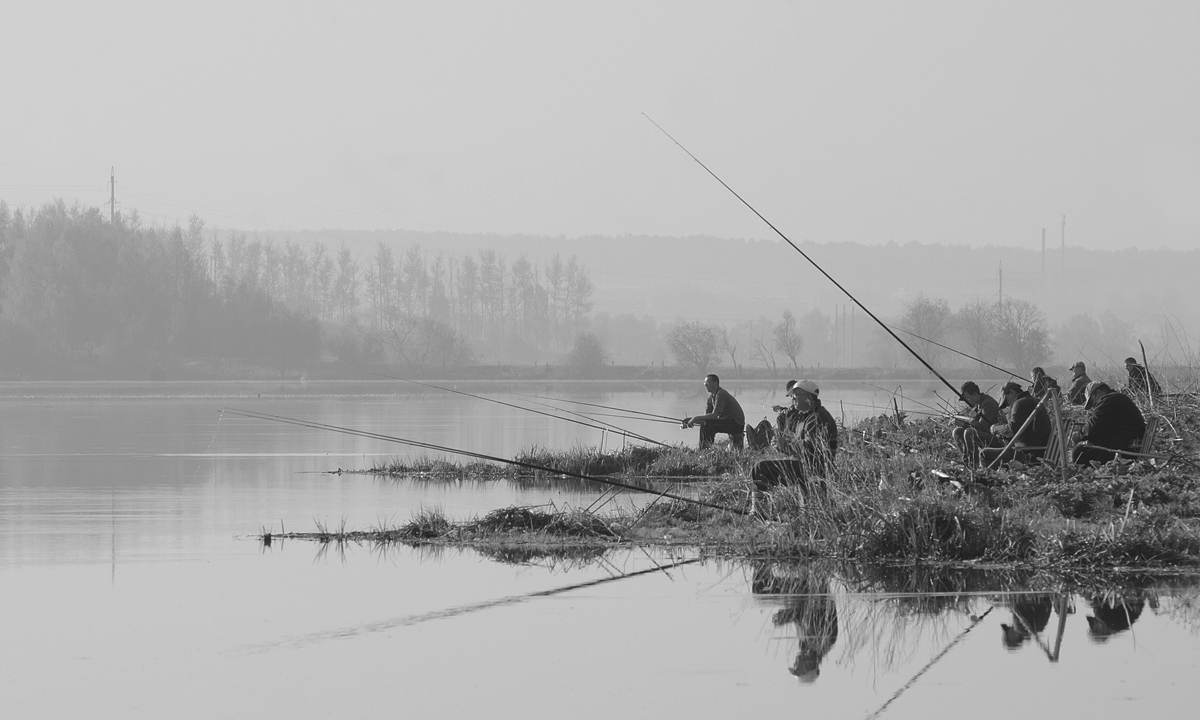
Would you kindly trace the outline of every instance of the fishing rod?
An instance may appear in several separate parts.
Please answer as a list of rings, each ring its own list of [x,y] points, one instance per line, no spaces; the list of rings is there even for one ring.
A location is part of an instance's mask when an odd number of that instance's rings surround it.
[[[605,423],[608,427],[561,416],[525,407],[499,400],[419,381],[387,375],[380,373],[373,373],[378,376],[419,385],[476,399],[482,400],[564,421],[571,422],[587,427],[604,431],[618,431],[625,436],[651,443],[666,448],[671,446],[644,436],[621,429],[610,423]]]
[[[379,440],[506,464],[527,469],[552,473],[583,480],[591,481],[624,489],[669,498],[718,510],[745,514],[741,511],[696,499],[660,492],[613,480],[551,467],[522,460],[509,459],[466,450],[388,435],[288,417],[232,408],[225,408],[220,411],[235,416],[283,423],[313,429],[330,431],[353,436]]]
[[[634,414],[648,417],[661,419],[677,423],[680,419],[668,416],[612,406],[573,400],[535,395],[531,395],[519,393],[513,393],[517,396],[552,400],[558,402],[563,402]]]
[[[961,397],[959,390],[952,385],[928,362],[912,348],[844,287],[785,235],[772,223],[678,141],[646,114],[642,113],[656,127],[749,209],[832,283],[879,325],[953,392],[956,396]]]
[[[920,340],[924,341],[958,354],[966,358],[980,363],[986,366],[1003,372],[1010,376],[1024,380],[1023,376],[1006,369],[990,363],[986,361],[968,354],[959,350],[921,336],[902,328],[895,328]]]
[[[531,399],[528,401],[534,404],[563,412],[580,417],[591,419],[598,417],[611,417],[629,420],[634,420],[663,423],[667,423],[678,425],[680,419],[658,418],[645,418],[624,414],[574,411],[559,407],[551,404]],[[620,427],[607,422],[597,420],[616,429],[621,429]],[[529,398],[538,397],[513,393],[517,395]]]
[[[940,414],[944,412],[944,408],[938,408],[913,398],[905,396],[901,388],[900,397],[908,402],[912,402],[933,411],[938,411],[934,414]],[[894,397],[897,393],[897,392],[863,380],[862,383],[878,390],[889,393]]]

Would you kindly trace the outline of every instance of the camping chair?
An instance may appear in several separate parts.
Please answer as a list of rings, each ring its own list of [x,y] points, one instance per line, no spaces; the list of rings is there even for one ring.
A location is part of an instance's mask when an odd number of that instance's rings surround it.
[[[1158,427],[1161,418],[1157,416],[1152,416],[1146,419],[1144,433],[1140,443],[1135,445],[1136,449],[1128,450],[1115,450],[1098,445],[1086,444],[1082,447],[1086,447],[1107,450],[1115,453],[1117,457],[1129,459],[1142,458],[1153,460],[1169,460],[1171,456],[1151,453],[1157,435]]]
[[[1070,450],[1068,440],[1070,436],[1070,422],[1063,418],[1060,394],[1050,389],[1042,400],[1049,406],[1049,413],[1051,421],[1051,430],[1046,446],[1026,448],[1031,451],[1044,451],[1040,460],[1048,466],[1060,469],[1065,477],[1067,469],[1070,464]]]

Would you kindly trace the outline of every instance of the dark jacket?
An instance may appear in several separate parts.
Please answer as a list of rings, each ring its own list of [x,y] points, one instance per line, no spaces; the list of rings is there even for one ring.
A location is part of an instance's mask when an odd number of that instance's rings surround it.
[[[723,388],[718,387],[714,393],[707,397],[705,414],[716,413],[719,420],[730,420],[736,423],[739,428],[745,424],[745,415],[740,405],[734,397]]]
[[[1136,365],[1126,365],[1129,379],[1128,384],[1130,391],[1145,393],[1150,392],[1156,396],[1161,394],[1161,389],[1155,378],[1148,371],[1144,366]]]
[[[1081,433],[1082,437],[1086,442],[1112,450],[1131,450],[1136,442],[1140,442],[1145,432],[1145,421],[1140,410],[1130,397],[1122,393],[1113,391],[1100,398],[1086,421]]]
[[[1061,392],[1061,390],[1056,380],[1046,375],[1041,375],[1033,383],[1030,389],[1030,394],[1034,397],[1040,399],[1047,391],[1051,390]]]
[[[1078,405],[1083,405],[1086,400],[1085,394],[1087,386],[1091,381],[1086,372],[1074,379],[1073,379],[1067,393],[1068,400],[1073,404]]]
[[[827,457],[831,461],[835,458],[838,445],[838,431],[836,422],[831,415],[818,400],[814,400],[814,408],[808,412],[791,411],[780,414],[784,422],[776,436],[777,446],[780,451],[795,457],[803,457],[809,461],[823,460]]]
[[[1023,390],[1009,410],[1009,420],[1005,423],[998,424],[992,427],[992,434],[1006,443],[1015,436],[1031,413],[1035,415],[1033,420],[1015,444],[1015,446],[1046,446],[1050,433],[1050,418],[1044,407],[1039,406],[1038,400]]]
[[[1001,416],[999,403],[992,397],[986,393],[981,395],[981,399],[978,406],[973,408],[975,418],[969,425],[986,435],[990,435],[992,426],[1000,422]]]

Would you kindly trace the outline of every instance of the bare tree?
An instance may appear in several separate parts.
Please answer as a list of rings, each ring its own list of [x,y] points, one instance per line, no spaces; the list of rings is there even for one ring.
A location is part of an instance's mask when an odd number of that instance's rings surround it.
[[[770,370],[773,378],[778,376],[776,359],[770,345],[769,347],[762,337],[754,339],[753,348],[751,354],[752,358],[762,363],[762,365]]]
[[[907,304],[899,326],[910,333],[920,337],[911,341],[921,356],[931,363],[935,362],[941,349],[936,343],[944,343],[944,338],[951,315],[949,305],[944,298],[926,298],[923,294],[919,295]]]
[[[668,332],[667,337],[668,345],[680,365],[692,367],[703,372],[716,363],[720,340],[718,331],[715,327],[698,322],[694,321],[677,326]]]
[[[798,333],[796,316],[789,310],[784,310],[780,322],[773,327],[774,348],[783,353],[788,357],[795,372],[799,373],[797,358],[804,345],[804,338]]]
[[[737,361],[736,357],[738,345],[741,339],[736,331],[731,331],[723,325],[719,326],[720,342],[722,348],[729,356],[735,372],[740,372],[741,368]]]
[[[996,306],[995,322],[996,339],[1001,355],[1017,367],[1017,372],[1024,373],[1034,366],[1044,363],[1050,356],[1050,343],[1045,316],[1037,306],[1025,300],[1006,300]]]
[[[955,319],[955,323],[965,334],[975,356],[982,360],[986,360],[992,343],[995,330],[995,308],[993,304],[980,299],[976,299],[959,310]]]

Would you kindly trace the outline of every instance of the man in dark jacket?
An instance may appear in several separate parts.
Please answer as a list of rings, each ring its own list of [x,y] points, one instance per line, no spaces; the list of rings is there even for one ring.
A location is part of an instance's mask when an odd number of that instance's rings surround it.
[[[1093,461],[1106,463],[1114,459],[1118,450],[1138,450],[1145,431],[1145,420],[1139,408],[1127,395],[1111,390],[1107,384],[1100,382],[1089,384],[1087,406],[1092,410],[1078,437],[1080,443],[1072,450],[1072,460],[1077,464],[1086,465]]]
[[[1128,376],[1128,388],[1131,393],[1147,393],[1157,396],[1161,395],[1161,388],[1151,373],[1144,367],[1138,364],[1135,358],[1129,357],[1124,360]]]
[[[791,457],[777,460],[763,460],[756,463],[751,472],[756,494],[768,491],[778,486],[804,483],[812,490],[811,476],[826,476],[833,468],[838,445],[838,432],[836,421],[820,402],[818,385],[809,380],[796,382],[790,392],[793,398],[793,408],[780,415],[781,425],[774,434],[777,450]]]
[[[1072,365],[1070,369],[1074,373],[1067,392],[1068,400],[1075,405],[1083,405],[1086,400],[1085,395],[1087,386],[1091,381],[1086,372],[1085,362],[1080,361]]]
[[[975,382],[967,381],[961,386],[960,397],[969,407],[968,412],[954,417],[956,426],[953,431],[953,439],[962,454],[964,464],[971,466],[978,466],[980,449],[989,446],[991,439],[991,427],[1000,421],[1000,408],[998,402],[988,394],[982,393]]]
[[[1000,408],[1008,407],[1008,421],[994,425],[991,429],[993,437],[992,447],[982,450],[983,462],[989,465],[999,457],[1003,448],[1016,438],[1009,449],[1000,460],[1006,463],[1018,457],[1026,461],[1041,457],[1050,434],[1051,422],[1047,411],[1036,399],[1016,383],[1010,381],[1003,386],[1003,401]],[[1038,450],[1025,449],[1031,447],[1043,448]],[[1025,420],[1032,418],[1027,427]]]
[[[704,380],[705,388],[709,393],[704,414],[683,418],[681,427],[688,428],[700,425],[699,449],[703,449],[712,445],[718,432],[728,434],[735,448],[741,450],[744,437],[745,418],[743,410],[734,397],[719,385],[719,377],[715,374],[708,374]]]

